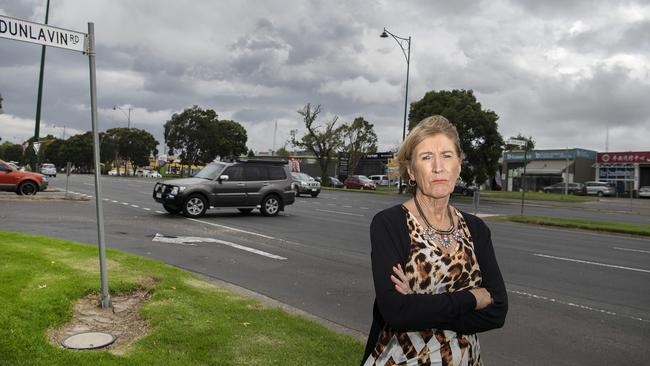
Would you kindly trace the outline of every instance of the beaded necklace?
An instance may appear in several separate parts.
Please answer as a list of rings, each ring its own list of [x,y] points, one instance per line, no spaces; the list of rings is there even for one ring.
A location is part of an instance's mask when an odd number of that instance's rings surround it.
[[[414,198],[415,205],[418,212],[425,222],[426,227],[423,234],[423,238],[428,241],[433,242],[437,239],[441,246],[446,249],[450,247],[452,242],[452,238],[459,242],[462,238],[460,233],[457,229],[453,220],[450,206],[448,206],[448,215],[451,225],[447,230],[436,229],[428,220],[423,211],[419,203],[416,195]]]

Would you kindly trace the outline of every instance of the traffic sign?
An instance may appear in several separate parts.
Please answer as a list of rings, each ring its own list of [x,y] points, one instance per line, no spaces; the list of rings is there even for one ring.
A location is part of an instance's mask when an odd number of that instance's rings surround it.
[[[507,140],[507,144],[511,145],[524,146],[525,146],[527,142],[526,140],[523,140],[511,138]]]
[[[87,52],[87,34],[60,28],[53,27],[46,25],[13,18],[2,15],[0,15],[0,37],[49,46],[57,47],[82,52]]]

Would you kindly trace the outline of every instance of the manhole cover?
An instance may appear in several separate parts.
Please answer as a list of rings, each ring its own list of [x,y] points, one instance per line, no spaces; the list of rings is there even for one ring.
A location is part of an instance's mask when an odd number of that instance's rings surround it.
[[[105,347],[113,343],[116,338],[112,335],[107,333],[99,332],[86,332],[73,335],[67,338],[62,341],[62,345],[67,348],[76,349],[93,349]]]

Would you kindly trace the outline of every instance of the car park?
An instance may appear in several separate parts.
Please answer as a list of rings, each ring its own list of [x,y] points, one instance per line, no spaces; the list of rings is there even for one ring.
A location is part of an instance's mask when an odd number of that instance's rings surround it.
[[[650,186],[642,186],[641,188],[640,186],[638,193],[638,197],[643,198],[650,198]]]
[[[616,192],[615,186],[611,182],[593,181],[585,181],[586,195],[597,195],[598,197],[607,196],[615,196]]]
[[[0,160],[0,191],[7,191],[14,192],[19,195],[34,195],[38,192],[46,189],[48,185],[47,178],[42,174],[24,171],[20,171],[2,160]]]
[[[390,183],[387,175],[370,175],[369,178],[374,182],[376,186],[388,186]]]
[[[355,189],[360,189],[362,190],[367,189],[374,190],[376,189],[376,185],[371,179],[364,175],[350,175],[345,179],[344,184],[344,188]]]
[[[542,189],[544,193],[556,193],[563,194],[566,188],[567,194],[580,195],[586,195],[586,190],[585,185],[581,183],[571,183],[559,182],[552,185],[544,187]]]
[[[293,181],[293,189],[297,198],[302,194],[309,194],[313,197],[317,197],[321,190],[321,184],[316,180],[312,177],[305,173],[299,172],[292,172],[291,174]]]
[[[48,176],[55,177],[56,177],[57,173],[57,171],[55,165],[50,163],[43,163],[41,166],[41,174]]]
[[[265,216],[275,216],[287,206],[294,203],[295,199],[293,188],[293,182],[287,160],[253,159],[241,159],[236,161],[226,162],[215,162],[207,165],[193,177],[160,181],[155,184],[153,191],[153,198],[156,202],[161,203],[166,211],[173,214],[182,213],[186,216],[193,218],[203,216],[210,207],[233,207],[246,214],[257,208]]]

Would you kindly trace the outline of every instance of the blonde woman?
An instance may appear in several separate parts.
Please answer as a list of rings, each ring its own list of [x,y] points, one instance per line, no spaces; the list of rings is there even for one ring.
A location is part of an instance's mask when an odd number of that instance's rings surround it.
[[[456,128],[443,116],[432,116],[421,121],[410,133],[401,146],[398,156],[400,174],[414,193],[413,198],[399,205],[387,209],[375,215],[370,228],[372,249],[371,260],[376,297],[373,313],[373,322],[362,365],[482,365],[477,333],[503,326],[508,308],[506,290],[492,246],[490,231],[483,221],[475,216],[462,212],[449,204],[449,199],[461,170],[463,156]]]

